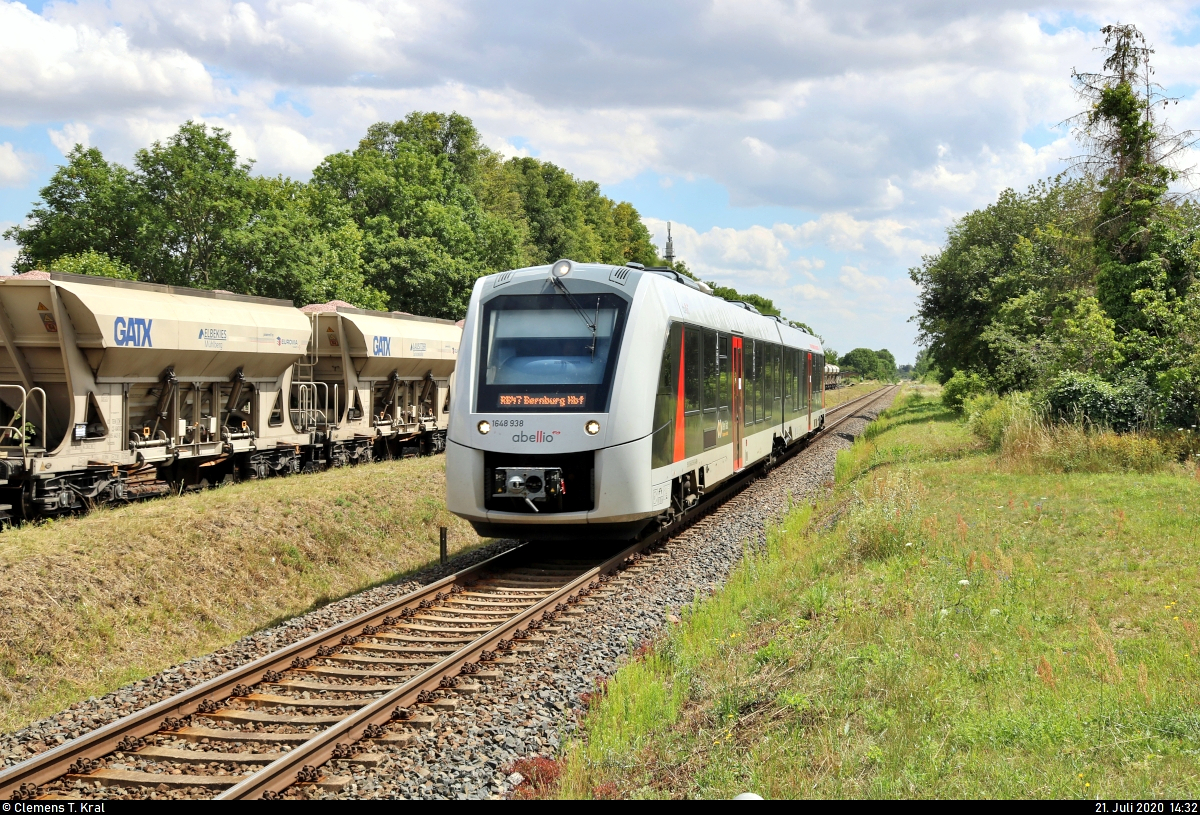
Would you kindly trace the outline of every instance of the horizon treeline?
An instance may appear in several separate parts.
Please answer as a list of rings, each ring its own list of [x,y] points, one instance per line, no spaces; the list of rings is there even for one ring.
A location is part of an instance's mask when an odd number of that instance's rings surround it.
[[[582,262],[664,264],[636,208],[603,195],[597,182],[579,179],[552,163],[524,156],[506,160],[483,144],[471,120],[457,113],[413,112],[401,121],[373,124],[355,149],[329,155],[314,169],[310,182],[252,174],[252,163],[239,160],[228,131],[188,120],[168,139],[137,151],[130,168],[107,160],[98,148],[76,145],[42,191],[25,223],[4,232],[18,244],[17,273],[36,269],[87,274],[288,299],[300,305],[337,299],[362,307],[457,319],[464,315],[474,281],[484,274],[568,258]],[[722,297],[749,300],[766,313],[779,313],[769,299],[721,288]]]
[[[1152,81],[1151,49],[1132,24],[1103,27],[1107,56],[1099,73],[1073,73],[1076,91],[1087,107],[1073,119],[1075,135],[1084,149],[1072,173],[1036,183],[1023,193],[1005,189],[994,204],[961,217],[950,227],[944,247],[909,273],[920,288],[917,318],[927,352],[919,362],[936,367],[939,379],[957,394],[1027,391],[1040,395],[1053,416],[1121,429],[1157,426],[1191,427],[1200,422],[1200,209],[1190,196],[1172,194],[1171,187],[1188,175],[1176,165],[1196,139],[1191,133],[1172,134],[1162,113],[1171,102]]]

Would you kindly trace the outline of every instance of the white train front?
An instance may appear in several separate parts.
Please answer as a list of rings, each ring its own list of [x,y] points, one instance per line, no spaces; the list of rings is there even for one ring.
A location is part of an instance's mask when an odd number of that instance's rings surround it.
[[[450,417],[446,465],[449,510],[471,522],[480,535],[532,539],[633,537],[651,524],[669,524],[722,481],[821,429],[824,422],[824,357],[818,339],[740,304],[730,303],[705,293],[696,283],[671,271],[563,262],[487,276],[476,282],[465,322]]]

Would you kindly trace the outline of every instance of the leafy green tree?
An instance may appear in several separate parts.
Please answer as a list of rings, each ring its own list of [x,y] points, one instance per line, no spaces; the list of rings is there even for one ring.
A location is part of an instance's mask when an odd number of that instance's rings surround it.
[[[430,316],[457,318],[465,313],[474,280],[483,274],[516,266],[520,256],[517,231],[512,224],[483,210],[470,187],[459,176],[450,154],[430,152],[423,138],[381,140],[367,136],[355,151],[330,155],[315,169],[312,183],[323,192],[344,203],[363,236],[361,256],[367,283],[386,294],[389,308]]]
[[[878,362],[876,369],[880,378],[891,381],[897,378],[897,365],[893,354],[886,349],[875,350],[875,354]]]
[[[1090,285],[1095,273],[1090,237],[1078,233],[1090,221],[1089,196],[1094,188],[1090,182],[1057,179],[1032,186],[1023,195],[1006,189],[994,204],[966,215],[950,227],[944,248],[909,271],[911,277],[921,288],[916,319],[920,328],[920,338],[945,379],[956,370],[987,370],[1003,390],[1018,383],[1028,383],[1041,352],[1036,347],[1052,315],[1063,305],[1073,306],[1079,287]]]
[[[100,252],[89,250],[77,254],[63,255],[57,258],[50,263],[47,270],[52,272],[73,274],[88,275],[117,279],[136,280],[136,275],[130,268]]]
[[[970,397],[988,392],[988,385],[985,379],[975,372],[956,371],[947,381],[944,385],[941,400],[946,407],[957,412],[962,410],[964,402]]]
[[[14,268],[18,273],[47,267],[58,257],[95,251],[129,267],[137,267],[140,253],[139,232],[140,217],[136,202],[136,188],[129,171],[120,165],[106,161],[99,149],[76,146],[67,154],[67,163],[56,170],[49,182],[40,192],[41,199],[27,217],[28,225],[19,225],[6,230],[4,236],[17,242],[19,249]]]
[[[1099,181],[1100,194],[1095,230],[1098,261],[1097,296],[1107,312],[1122,329],[1145,328],[1145,321],[1134,295],[1141,290],[1168,290],[1180,295],[1194,277],[1190,267],[1169,262],[1170,246],[1174,238],[1172,225],[1163,219],[1163,203],[1171,182],[1179,179],[1180,174],[1168,164],[1190,144],[1190,133],[1185,140],[1171,134],[1164,122],[1156,121],[1154,110],[1175,100],[1163,96],[1160,87],[1153,82],[1150,55],[1154,53],[1136,26],[1118,24],[1102,27],[1107,54],[1101,73],[1073,73],[1077,93],[1089,106],[1075,118],[1077,137],[1087,149],[1081,165]]]
[[[336,298],[364,308],[384,309],[388,305],[384,293],[366,284],[362,260],[363,238],[361,231],[350,216],[347,205],[317,187],[282,178],[256,177],[247,182],[246,201],[253,215],[241,226],[227,235],[225,248],[228,258],[222,286],[229,290],[292,300],[299,304],[327,302]]]
[[[840,367],[851,369],[866,378],[884,378],[880,370],[880,360],[875,351],[862,347],[854,349],[841,357]]]
[[[251,164],[239,162],[227,131],[190,121],[164,143],[157,142],[135,154],[139,250],[134,268],[155,282],[202,288],[221,288],[229,274],[230,259],[226,243],[230,234],[245,225],[252,215],[247,193]]]

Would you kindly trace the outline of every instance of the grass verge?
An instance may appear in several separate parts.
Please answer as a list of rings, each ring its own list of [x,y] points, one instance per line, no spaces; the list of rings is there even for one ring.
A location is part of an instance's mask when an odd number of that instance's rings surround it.
[[[830,409],[882,387],[885,383],[872,380],[825,391],[825,408]]]
[[[91,695],[99,695],[188,658],[214,650],[249,633],[429,564],[438,558],[438,526],[448,526],[452,553],[482,543],[467,523],[446,512],[443,456],[364,465],[297,477],[249,482],[8,530],[0,535],[0,730],[12,730]]]
[[[1177,468],[1143,474],[1013,472],[934,399],[911,391],[838,461],[838,487],[820,506],[801,507],[770,535],[766,555],[746,558],[720,594],[693,605],[653,648],[621,669],[592,701],[580,739],[568,744],[555,794],[564,797],[728,797],[747,790],[769,797],[1093,798],[1194,797],[1200,788],[1200,717],[1197,565],[1200,537],[1193,515],[1200,498],[1200,477]]]

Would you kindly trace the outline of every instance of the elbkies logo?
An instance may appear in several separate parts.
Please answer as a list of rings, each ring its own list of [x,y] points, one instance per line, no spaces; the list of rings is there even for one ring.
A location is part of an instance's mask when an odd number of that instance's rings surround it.
[[[529,443],[533,444],[550,443],[554,442],[554,436],[562,434],[557,430],[549,432],[539,430],[532,434],[520,433],[512,435],[512,441],[518,443]]]

